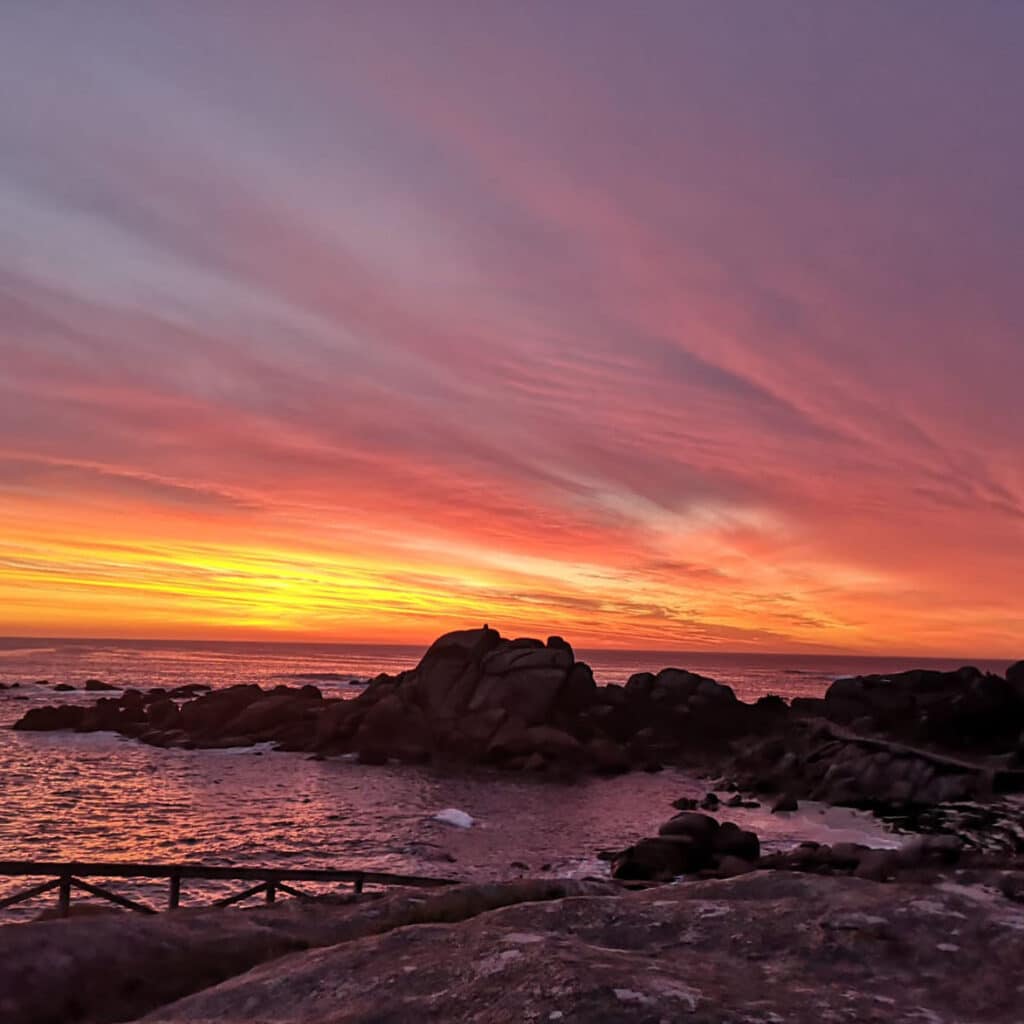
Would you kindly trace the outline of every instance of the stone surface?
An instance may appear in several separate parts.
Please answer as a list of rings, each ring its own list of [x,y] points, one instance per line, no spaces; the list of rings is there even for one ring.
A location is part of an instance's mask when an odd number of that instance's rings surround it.
[[[608,883],[526,879],[509,883],[461,886],[444,890],[406,890],[375,897],[316,900],[309,903],[287,900],[273,907],[220,910],[183,910],[151,916],[119,911],[92,916],[0,927],[0,1020],[5,1024],[96,1024],[132,1020],[150,1010],[294,951],[346,942],[424,922],[456,922],[506,905],[590,893],[615,892]]]
[[[349,754],[368,764],[432,760],[441,764],[484,763],[563,778],[579,771],[610,773],[675,764],[719,770],[743,747],[734,773],[746,789],[881,809],[939,805],[1024,788],[1024,666],[1013,666],[1005,680],[967,667],[951,674],[927,671],[836,680],[824,699],[738,701],[731,688],[677,666],[633,675],[625,686],[597,685],[590,670],[562,637],[507,639],[486,627],[447,633],[434,642],[414,670],[377,677],[353,700],[324,699],[315,687],[261,689],[253,684],[206,692],[204,684],[100,698],[93,707],[36,708],[28,712],[15,727],[28,730],[112,730],[155,746],[212,748],[268,741],[283,749],[327,756]],[[936,763],[935,752],[962,749],[971,757],[1006,756],[998,771]],[[820,734],[821,719],[872,735],[840,738]],[[901,754],[877,747],[879,736],[906,744]],[[701,807],[717,810],[720,798],[710,793]],[[737,794],[730,806],[750,806]],[[111,688],[92,680],[86,689]]]
[[[305,1024],[388,1024],[414,1020],[487,1024],[510,1021],[633,1022],[687,1021],[803,1024],[919,1021],[940,1024],[969,1021],[1019,1024],[1024,988],[1018,965],[1024,953],[1024,907],[994,892],[963,886],[878,885],[868,880],[753,872],[724,881],[707,881],[619,895],[593,895],[505,907],[456,923],[424,923],[278,959],[150,1014],[149,1024]]]
[[[964,760],[920,748],[871,737],[859,736],[836,726],[794,721],[781,733],[749,746],[736,757],[729,772],[745,789],[786,794],[786,800],[807,799],[886,812],[966,800],[985,800],[992,796],[996,774],[986,759]]]
[[[1015,665],[1008,671],[1006,679],[966,666],[954,672],[916,670],[885,676],[878,675],[846,678],[835,681],[827,691],[820,711],[834,722],[877,730],[889,737],[959,751],[1005,752],[1011,750],[1024,724],[1024,671]]]

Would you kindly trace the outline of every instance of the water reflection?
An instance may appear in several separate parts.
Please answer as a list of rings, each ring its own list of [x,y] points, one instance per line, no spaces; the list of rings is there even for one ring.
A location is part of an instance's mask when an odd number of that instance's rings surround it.
[[[0,755],[6,795],[0,818],[0,847],[7,859],[60,860],[200,861],[208,864],[364,868],[468,878],[506,878],[521,873],[511,862],[524,862],[532,873],[602,873],[606,868],[595,856],[600,849],[620,847],[652,831],[671,814],[671,800],[701,794],[707,785],[676,770],[559,785],[498,773],[451,774],[407,766],[368,767],[342,761],[311,761],[302,755],[271,753],[255,748],[237,751],[184,751],[149,748],[106,734],[7,734]],[[848,812],[821,813],[811,807],[801,814],[782,817],[752,810],[728,811],[726,816],[758,831],[768,846],[787,846],[801,838],[891,840],[876,823]],[[461,831],[431,819],[443,807],[460,807],[479,822],[474,828]],[[228,885],[190,883],[186,895],[223,893]],[[120,892],[144,894],[147,883],[114,882]],[[12,891],[21,883],[0,881],[0,893]]]

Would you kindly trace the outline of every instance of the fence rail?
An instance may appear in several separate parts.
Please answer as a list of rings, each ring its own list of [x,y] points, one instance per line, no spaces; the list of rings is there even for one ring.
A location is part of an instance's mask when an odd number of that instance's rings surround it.
[[[261,894],[267,903],[274,903],[279,892],[300,899],[312,898],[289,882],[352,883],[354,893],[361,893],[366,885],[421,887],[448,886],[459,883],[452,879],[404,875],[373,871],[338,869],[305,869],[207,866],[196,864],[150,864],[115,862],[56,862],[0,861],[0,877],[42,877],[51,879],[0,899],[0,911],[29,899],[57,889],[59,917],[69,916],[72,890],[78,890],[102,898],[127,909],[150,914],[158,912],[155,908],[84,880],[89,877],[168,879],[168,910],[180,908],[182,884],[187,879],[252,882],[257,883],[242,891],[215,901],[211,906],[226,907]]]

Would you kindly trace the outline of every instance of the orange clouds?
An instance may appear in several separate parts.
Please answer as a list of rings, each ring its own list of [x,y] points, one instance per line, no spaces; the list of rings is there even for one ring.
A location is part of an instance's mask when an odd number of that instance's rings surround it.
[[[598,3],[584,25],[555,8],[481,16],[350,12],[343,25],[328,8],[285,26],[270,8],[252,13],[241,48],[230,16],[167,13],[136,22],[100,5],[66,48],[45,11],[21,13],[0,46],[11,104],[0,115],[11,155],[0,170],[0,632],[32,634],[258,637],[420,642],[462,623],[488,620],[508,632],[556,629],[589,646],[813,649],[1020,657],[1024,621],[1014,589],[1024,569],[1024,423],[1018,415],[1024,318],[1013,268],[1020,251],[1017,185],[1023,155],[1011,109],[1019,62],[986,43],[1013,35],[994,12],[920,20],[819,11],[792,22],[753,14],[757,32],[725,8],[669,5],[637,17]],[[931,95],[946,96],[948,117],[933,117]]]

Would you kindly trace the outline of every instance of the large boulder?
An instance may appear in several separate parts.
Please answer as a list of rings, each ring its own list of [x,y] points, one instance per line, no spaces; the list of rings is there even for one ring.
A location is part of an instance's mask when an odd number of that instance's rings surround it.
[[[150,702],[146,708],[146,715],[153,728],[167,730],[180,728],[180,711],[178,706],[172,699],[162,698]]]
[[[320,693],[311,687],[316,694],[315,698],[311,693],[293,692],[275,693],[247,703],[237,714],[232,716],[225,722],[221,731],[231,736],[242,736],[259,739],[270,733],[275,733],[286,723],[300,719],[319,703]]]
[[[432,644],[415,670],[403,681],[403,685],[410,687],[413,699],[423,707],[429,717],[452,718],[465,709],[474,691],[480,672],[480,664],[485,655],[502,641],[497,631],[485,627],[479,630],[458,631],[446,634]]]
[[[718,858],[730,857],[739,859],[749,862],[756,862],[760,856],[760,843],[757,835],[752,831],[742,829],[733,822],[723,822],[713,836],[711,841],[713,854]]]
[[[854,677],[835,680],[826,693],[821,712],[833,721],[861,731],[865,729],[910,742],[921,742],[955,750],[1001,753],[1011,750],[1016,736],[1024,725],[1024,691],[1012,681],[1018,676],[1013,667],[1006,679],[983,673],[973,666],[965,666],[955,671],[915,670],[896,674]],[[794,710],[807,713],[803,703],[794,702]]]
[[[479,678],[468,706],[469,712],[498,707],[518,715],[528,724],[541,724],[547,720],[557,697],[566,680],[567,672],[565,667],[538,664],[527,662],[521,667],[498,674],[488,673]]]
[[[220,690],[215,690],[189,701],[181,706],[181,720],[182,728],[191,735],[198,738],[211,737],[224,734],[225,726],[239,715],[242,710],[265,696],[264,692],[257,685],[239,685]]]
[[[32,731],[48,731],[71,730],[76,729],[80,724],[85,714],[86,708],[64,705],[56,707],[48,705],[41,707],[29,709],[12,727],[17,730]]]
[[[625,881],[669,881],[682,875],[701,871],[711,864],[711,851],[686,834],[645,838],[614,856],[611,865],[612,878]]]
[[[708,815],[692,811],[683,811],[662,824],[659,830],[659,834],[665,836],[676,836],[683,835],[691,837],[695,841],[710,848],[720,827],[716,819]]]
[[[595,736],[588,741],[586,745],[587,753],[595,770],[600,774],[614,775],[628,772],[632,766],[632,762],[628,752],[622,745],[605,736]]]
[[[366,713],[355,737],[354,746],[362,761],[366,763],[380,763],[380,759],[390,756],[409,761],[418,761],[428,756],[432,745],[432,731],[426,715],[420,707],[405,702],[397,692],[390,694],[372,706]]]

